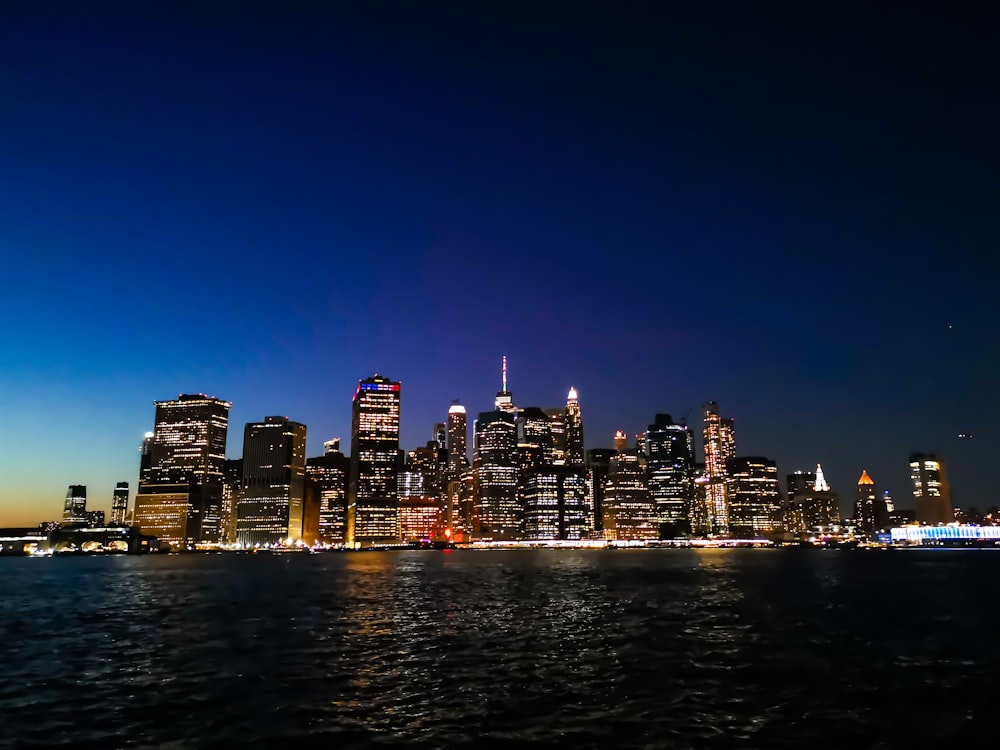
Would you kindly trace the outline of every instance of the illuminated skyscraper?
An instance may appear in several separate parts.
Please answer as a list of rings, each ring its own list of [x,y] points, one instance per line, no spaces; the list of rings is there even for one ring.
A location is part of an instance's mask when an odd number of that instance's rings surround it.
[[[447,432],[448,446],[448,466],[450,479],[457,479],[468,466],[467,443],[467,417],[465,407],[454,401],[448,411]]]
[[[549,464],[565,464],[567,453],[567,417],[565,407],[550,407],[541,409],[548,419],[548,432],[550,436],[545,453],[545,462]]]
[[[756,538],[777,532],[781,525],[780,489],[776,464],[773,460],[761,457],[740,457],[729,459],[726,464],[727,476],[728,517],[730,534],[738,538]]]
[[[726,463],[735,456],[734,421],[730,418],[723,418],[719,415],[718,404],[713,401],[703,405],[704,431],[705,476],[709,479],[705,485],[705,511],[712,534],[729,534]]]
[[[134,510],[135,522],[145,533],[157,536],[161,541],[176,547],[185,547],[204,542],[219,541],[223,474],[230,403],[202,394],[179,396],[177,400],[155,402],[156,410],[155,425],[148,453],[148,468],[142,470]]]
[[[220,542],[227,544],[233,544],[237,541],[236,527],[238,503],[243,484],[243,458],[238,459],[227,459],[223,464],[222,497],[220,519]]]
[[[495,401],[495,409],[502,412],[516,414],[517,409],[514,404],[512,394],[508,389],[507,378],[507,360],[505,354],[502,358],[502,389],[497,393]]]
[[[242,490],[237,505],[237,540],[242,546],[273,545],[301,540],[303,531],[306,425],[278,416],[269,416],[262,422],[246,424],[244,433]]]
[[[553,438],[551,430],[552,423],[545,410],[537,407],[527,407],[518,410],[516,418],[517,433],[518,463],[522,472],[544,464],[550,465],[554,464],[553,457]]]
[[[951,523],[955,520],[948,479],[943,461],[933,454],[914,453],[910,458],[910,474],[915,505],[916,519],[919,523],[933,525]]]
[[[821,465],[817,464],[816,472],[797,471],[787,476],[787,495],[784,501],[782,511],[783,525],[787,531],[798,534],[811,533],[827,533],[831,531],[831,527],[840,523],[839,496],[833,492],[825,479]]]
[[[855,506],[855,523],[858,531],[867,534],[872,533],[876,527],[876,508],[879,501],[877,490],[874,482],[864,469],[857,483],[857,496]]]
[[[474,535],[486,539],[507,540],[519,538],[521,531],[522,515],[517,493],[519,474],[516,419],[509,411],[496,410],[479,414],[474,427],[474,444],[475,522]]]
[[[111,525],[116,526],[126,524],[129,493],[129,482],[117,482],[112,499]]]
[[[657,414],[646,432],[647,474],[650,496],[656,508],[658,523],[662,532],[671,538],[688,530],[688,515],[693,496],[693,489],[695,454],[694,433],[684,424],[676,424],[668,414]]]
[[[585,472],[582,466],[542,464],[527,470],[524,475],[522,490],[524,502],[524,538],[534,540],[577,540],[586,537],[591,529],[589,518]]]
[[[318,534],[321,541],[331,544],[341,544],[345,542],[347,526],[347,501],[350,470],[350,461],[340,450],[340,437],[324,442],[324,455],[307,459],[305,473],[317,483],[319,495],[319,527]]]
[[[646,478],[645,469],[634,450],[616,454],[611,460],[605,486],[602,510],[605,536],[620,540],[646,540],[659,538],[655,507],[650,498]]]
[[[621,452],[627,450],[627,434],[622,430],[617,430],[614,435],[613,440],[613,444],[615,452]]]
[[[583,465],[585,461],[582,414],[577,392],[572,386],[569,391],[565,410],[566,418],[566,463],[572,465]]]
[[[400,383],[377,374],[360,382],[354,396],[352,411],[351,476],[348,500],[348,545],[395,542],[400,540],[400,532],[397,481],[399,441]]]
[[[595,531],[603,531],[605,484],[609,473],[611,460],[618,452],[612,449],[591,449],[586,452],[587,462],[588,504],[592,512],[591,525]]]
[[[90,521],[87,511],[87,490],[85,485],[69,485],[65,500],[61,523],[66,524],[86,524]]]

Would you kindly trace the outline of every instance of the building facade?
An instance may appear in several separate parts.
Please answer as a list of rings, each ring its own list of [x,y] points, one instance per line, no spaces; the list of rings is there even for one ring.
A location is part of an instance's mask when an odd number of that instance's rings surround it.
[[[242,488],[237,504],[236,536],[239,544],[247,547],[291,544],[302,540],[305,497],[306,425],[278,416],[268,416],[263,422],[247,423],[244,430]]]
[[[316,482],[319,495],[319,522],[318,534],[320,541],[329,544],[342,544],[346,543],[348,494],[350,470],[350,460],[340,451],[340,438],[335,438],[324,443],[324,455],[306,459],[306,475]]]
[[[116,526],[126,525],[127,517],[129,494],[129,482],[117,482],[112,498],[111,525]]]
[[[397,490],[398,455],[399,447],[400,383],[376,374],[360,382],[354,396],[352,407],[351,472],[348,500],[348,521],[347,544],[351,546],[395,542],[400,540],[399,508]]]
[[[704,512],[707,522],[708,533],[724,535],[729,533],[728,502],[727,462],[735,456],[734,420],[720,416],[718,404],[714,401],[703,404],[705,476],[708,480],[704,484],[706,506]]]
[[[64,503],[64,509],[62,514],[61,523],[65,525],[72,524],[89,524],[90,521],[87,510],[87,489],[85,485],[69,485]]]
[[[772,460],[762,457],[736,457],[728,460],[726,464],[729,532],[732,537],[749,539],[770,535],[779,531],[782,525],[779,481],[776,463]]]
[[[915,453],[909,458],[910,476],[917,522],[930,525],[947,524],[955,521],[954,510],[945,465],[942,459],[932,454]]]
[[[647,478],[650,495],[657,512],[657,519],[662,536],[673,537],[689,531],[689,513],[693,497],[695,446],[693,432],[685,425],[675,423],[669,414],[657,414],[646,431]]]

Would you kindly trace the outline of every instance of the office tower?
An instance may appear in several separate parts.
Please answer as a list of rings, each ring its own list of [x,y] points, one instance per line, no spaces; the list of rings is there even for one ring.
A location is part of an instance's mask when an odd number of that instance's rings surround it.
[[[155,436],[155,432],[149,431],[144,434],[143,442],[141,446],[140,461],[140,472],[139,476],[140,482],[148,479],[148,477],[152,464],[152,447]]]
[[[913,491],[916,519],[918,523],[932,525],[951,523],[955,520],[949,485],[944,463],[940,458],[932,454],[916,453],[910,456],[910,475]]]
[[[761,457],[738,457],[729,459],[726,464],[729,533],[736,538],[757,538],[778,532],[781,525],[780,489],[776,464],[773,460]]]
[[[446,423],[434,423],[432,431],[432,438],[437,447],[443,450],[447,450],[447,427]]]
[[[497,410],[479,414],[474,426],[473,464],[475,488],[475,508],[474,535],[485,539],[508,540],[519,538],[521,529],[521,510],[517,496],[519,472],[517,449],[517,427],[514,415],[507,411]]]
[[[566,418],[566,444],[565,459],[567,464],[574,465],[583,465],[585,462],[582,414],[576,389],[571,387],[568,394],[565,410]]]
[[[400,383],[376,374],[360,382],[354,396],[352,408],[351,473],[348,501],[348,525],[347,542],[348,546],[397,542],[400,538],[397,486],[398,458],[399,447]]]
[[[505,355],[502,358],[502,389],[497,393],[495,401],[495,410],[502,412],[516,414],[517,409],[513,402],[513,398],[511,393],[508,389],[507,380],[507,359]]]
[[[865,534],[871,534],[876,529],[876,507],[879,502],[878,494],[874,482],[864,469],[857,483],[857,496],[855,504],[855,524],[858,532]]]
[[[280,416],[267,416],[263,422],[247,423],[244,430],[242,490],[237,505],[237,540],[240,545],[248,547],[290,544],[302,540],[304,514],[306,429],[305,425]]]
[[[219,540],[223,474],[230,403],[203,394],[179,395],[177,400],[155,402],[156,410],[154,431],[148,447],[148,468],[142,470],[134,507],[135,525],[140,526],[144,533],[157,536],[163,543],[182,548]]]
[[[127,511],[129,495],[129,482],[117,482],[113,495],[112,501],[111,522],[111,526],[118,526],[125,525],[127,517]]]
[[[234,544],[237,540],[237,508],[243,484],[243,458],[238,459],[227,459],[223,464],[222,497],[221,504],[219,541],[224,544]]]
[[[633,450],[619,453],[611,458],[605,488],[602,508],[605,537],[621,540],[646,540],[659,538],[655,507],[649,496],[644,467]]]
[[[587,472],[588,502],[592,515],[590,521],[591,527],[597,532],[603,531],[603,512],[605,489],[605,485],[609,472],[611,459],[618,453],[612,449],[591,449],[586,452],[587,460]]]
[[[306,546],[314,547],[324,541],[320,534],[320,522],[321,500],[319,483],[306,472],[304,476],[303,487],[303,518],[301,540]]]
[[[695,461],[694,434],[686,425],[675,423],[669,414],[657,414],[646,432],[647,478],[650,496],[656,508],[659,527],[665,538],[677,536],[689,530],[688,515],[693,494],[693,469]]]
[[[64,509],[61,521],[62,524],[87,524],[89,520],[86,507],[87,501],[87,491],[85,485],[69,485],[64,504]]]
[[[705,467],[703,463],[696,463],[694,471],[693,494],[689,515],[689,521],[692,534],[707,535],[712,533],[711,520],[708,511],[707,489],[709,480],[705,473]]]
[[[471,540],[475,526],[476,517],[475,484],[474,472],[472,467],[468,467],[456,478],[450,479],[447,485],[447,495],[443,512],[442,524],[445,537],[455,542],[465,542]]]
[[[717,403],[713,401],[703,405],[704,432],[704,447],[707,482],[705,487],[708,524],[712,534],[729,534],[726,463],[735,456],[734,420],[720,417]]]
[[[545,410],[537,407],[527,407],[518,410],[516,417],[518,464],[522,472],[544,464],[553,465],[553,438],[551,430],[551,421]]]
[[[522,493],[524,505],[524,538],[532,540],[578,540],[587,536],[591,529],[590,514],[588,506],[586,474],[583,466],[542,464],[527,470],[522,481]]]
[[[547,417],[549,424],[548,430],[551,437],[546,453],[545,462],[551,464],[565,464],[567,455],[567,417],[565,408],[560,407],[546,408],[541,410]]]
[[[617,430],[614,435],[613,440],[613,444],[615,452],[622,452],[627,450],[627,434],[622,430]]]
[[[798,534],[813,533],[829,533],[841,520],[839,506],[839,495],[832,491],[824,476],[821,465],[817,464],[816,472],[797,471],[787,476],[787,484],[788,492],[783,504],[782,512],[783,524],[787,531]]]
[[[324,442],[324,455],[316,457],[308,458],[306,462],[306,475],[316,482],[319,495],[319,526],[318,535],[321,541],[330,544],[345,544],[347,527],[347,503],[350,471],[350,461],[340,450],[340,437]]]
[[[465,407],[454,401],[448,411],[447,430],[448,466],[450,479],[457,479],[468,466],[467,445],[467,417]]]

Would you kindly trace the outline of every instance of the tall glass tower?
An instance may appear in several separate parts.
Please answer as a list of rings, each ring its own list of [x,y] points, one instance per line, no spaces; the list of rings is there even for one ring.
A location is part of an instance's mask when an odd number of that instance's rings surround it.
[[[117,482],[113,495],[112,502],[111,525],[123,525],[126,523],[129,494],[129,482]]]
[[[376,374],[359,382],[354,396],[352,409],[351,478],[348,499],[348,518],[347,541],[348,546],[381,543],[399,542],[400,538],[399,507],[397,487],[400,417],[400,383]]]
[[[88,523],[89,519],[86,506],[87,502],[87,489],[85,485],[69,485],[64,504],[64,510],[62,516],[62,523],[67,524]]]
[[[727,534],[729,530],[726,463],[735,456],[734,421],[730,418],[721,418],[718,405],[715,401],[703,404],[705,469],[706,478],[705,489],[706,516],[710,533]]]
[[[262,422],[245,424],[243,454],[243,474],[241,492],[237,504],[237,541],[243,546],[272,545],[302,540],[304,517],[306,425],[278,416],[269,416]]]
[[[647,472],[650,496],[656,507],[657,519],[662,531],[671,536],[686,530],[690,506],[693,496],[693,488],[695,453],[694,434],[687,425],[675,423],[669,414],[657,414],[646,432]]]
[[[572,386],[569,391],[565,409],[566,429],[566,463],[572,465],[583,465],[585,462],[582,414],[577,392]]]

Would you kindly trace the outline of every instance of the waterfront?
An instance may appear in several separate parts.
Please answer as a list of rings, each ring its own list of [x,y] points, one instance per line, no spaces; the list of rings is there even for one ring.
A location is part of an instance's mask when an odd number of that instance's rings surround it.
[[[136,747],[283,746],[303,741],[361,747],[402,741],[436,748],[478,740],[588,746],[797,747],[807,744],[893,746],[953,739],[991,741],[1000,661],[994,645],[1000,614],[992,589],[1000,571],[1000,555],[985,551],[662,550],[413,551],[357,554],[124,556],[45,559],[11,558],[0,561],[0,717],[0,743],[12,746]]]

